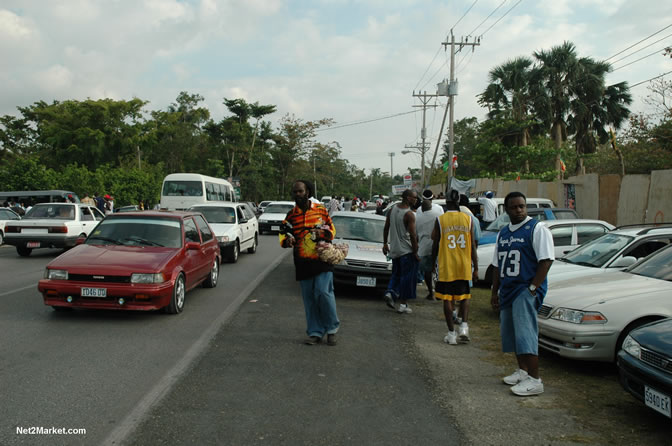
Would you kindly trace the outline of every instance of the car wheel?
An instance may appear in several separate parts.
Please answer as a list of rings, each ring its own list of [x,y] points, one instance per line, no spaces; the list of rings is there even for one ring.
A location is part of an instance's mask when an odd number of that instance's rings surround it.
[[[177,314],[182,312],[184,305],[186,291],[184,275],[180,273],[177,279],[176,279],[170,303],[166,308],[166,312],[170,314]]]
[[[218,281],[219,271],[219,263],[216,257],[213,262],[212,268],[207,279],[203,282],[203,286],[207,288],[212,288],[216,287]]]
[[[31,252],[32,252],[32,248],[28,248],[24,246],[17,246],[16,248],[17,252],[20,256],[25,257],[30,256]]]
[[[256,234],[255,233],[254,240],[252,247],[248,248],[248,253],[252,254],[256,252],[258,243],[258,235]]]
[[[238,240],[237,239],[234,245],[230,250],[228,257],[228,261],[231,263],[237,263],[240,252],[240,245]]]
[[[4,242],[4,237],[2,232],[0,230],[0,244],[1,246]]]

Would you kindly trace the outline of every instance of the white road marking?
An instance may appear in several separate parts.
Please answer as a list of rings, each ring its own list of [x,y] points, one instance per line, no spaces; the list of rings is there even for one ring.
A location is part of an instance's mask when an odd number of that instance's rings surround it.
[[[27,289],[33,288],[37,289],[37,284],[32,284],[27,286],[9,291],[8,291],[1,293],[0,292],[0,297],[1,297],[12,294],[18,292],[23,291]]]

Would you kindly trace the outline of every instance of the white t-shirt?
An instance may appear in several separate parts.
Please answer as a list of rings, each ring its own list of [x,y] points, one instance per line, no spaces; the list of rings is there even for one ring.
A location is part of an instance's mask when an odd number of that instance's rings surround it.
[[[543,222],[538,222],[535,227],[533,234],[533,248],[538,260],[555,260],[553,240],[550,231]],[[499,233],[495,242],[495,247],[493,257],[491,264],[496,267],[498,267],[498,259]],[[509,228],[512,232],[518,229],[532,219],[529,215],[527,218],[520,223],[515,225],[509,223]]]
[[[494,221],[497,217],[497,204],[493,199],[485,197],[479,197],[478,202],[482,204],[483,208],[483,221],[490,222]]]
[[[416,213],[416,230],[418,238],[418,256],[426,256],[431,255],[433,242],[431,238],[431,235],[435,225],[437,218],[444,214],[443,209],[440,205],[433,205],[431,209],[424,212],[420,212],[421,208],[420,207]]]

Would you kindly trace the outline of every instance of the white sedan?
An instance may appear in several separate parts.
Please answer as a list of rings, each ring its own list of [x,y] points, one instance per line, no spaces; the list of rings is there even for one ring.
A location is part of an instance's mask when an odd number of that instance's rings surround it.
[[[0,244],[1,246],[4,242],[5,227],[7,222],[12,221],[17,221],[22,218],[15,212],[8,208],[0,208]]]
[[[579,219],[568,219],[564,220],[547,220],[543,222],[550,230],[554,242],[556,259],[562,257],[569,252],[578,246],[605,234],[615,227],[609,223],[601,220]],[[477,251],[479,268],[478,273],[479,280],[491,283],[491,279],[492,269],[491,264],[494,254],[495,244],[487,244],[489,245],[479,246]]]
[[[617,271],[610,274],[599,274],[582,277],[580,282],[566,281],[551,286],[538,313],[539,335],[539,347],[567,358],[613,362],[628,332],[646,323],[672,316],[672,245],[658,251],[623,271]]]

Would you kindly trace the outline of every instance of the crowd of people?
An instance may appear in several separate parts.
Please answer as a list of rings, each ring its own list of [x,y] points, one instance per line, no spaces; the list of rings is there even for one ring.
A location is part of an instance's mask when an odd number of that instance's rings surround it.
[[[421,201],[416,190],[408,189],[403,192],[401,202],[394,205],[387,214],[384,228],[383,253],[392,261],[392,275],[384,295],[384,303],[399,314],[412,314],[410,304],[416,299],[418,282],[424,280],[428,289],[427,300],[441,300],[448,332],[442,340],[449,345],[467,344],[471,340],[468,323],[471,289],[478,276],[477,246],[480,235],[480,222],[468,208],[469,198],[453,189],[446,192],[446,210],[433,202],[434,196],[430,190],[424,190]],[[518,368],[512,374],[503,378],[503,382],[511,386],[512,393],[519,396],[539,395],[545,390],[539,376],[537,312],[547,292],[546,276],[554,259],[553,241],[549,230],[544,224],[527,216],[526,198],[521,192],[511,192],[504,199],[504,208],[512,222],[498,233],[491,265],[494,269],[491,302],[492,309],[499,313],[502,351],[515,353]],[[280,234],[280,245],[285,248],[293,248],[296,278],[300,282],[307,324],[306,344],[315,345],[327,336],[327,345],[336,345],[336,334],[340,327],[333,287],[333,266],[319,258],[319,243],[329,243],[334,237],[334,227],[330,216],[344,206],[339,197],[333,197],[328,210],[319,202],[310,200],[313,193],[312,183],[298,179],[294,184],[292,194],[296,204],[283,223],[291,229]],[[490,192],[482,200],[485,218],[492,218],[494,201]],[[354,197],[350,209],[356,211],[363,205]],[[383,206],[381,195],[376,201],[376,209]]]

